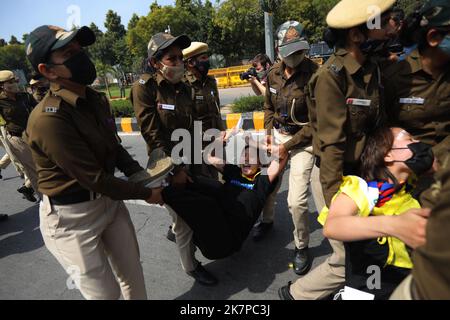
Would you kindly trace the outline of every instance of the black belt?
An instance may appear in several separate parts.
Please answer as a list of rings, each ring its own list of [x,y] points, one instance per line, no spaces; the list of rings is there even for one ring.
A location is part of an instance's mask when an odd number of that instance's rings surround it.
[[[101,195],[90,191],[84,190],[79,192],[71,194],[66,195],[62,195],[51,197],[49,197],[50,203],[53,205],[67,205],[80,203],[84,202],[91,201],[98,199]]]
[[[301,127],[296,125],[283,125],[279,123],[277,123],[276,125],[275,123],[275,128],[281,133],[283,134],[294,135],[301,130]]]

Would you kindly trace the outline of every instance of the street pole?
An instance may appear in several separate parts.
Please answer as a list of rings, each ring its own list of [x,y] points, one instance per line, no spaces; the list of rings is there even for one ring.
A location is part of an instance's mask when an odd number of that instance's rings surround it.
[[[274,49],[273,28],[273,17],[272,13],[266,12],[264,12],[265,28],[265,39],[266,55],[270,57],[271,61],[274,61]]]

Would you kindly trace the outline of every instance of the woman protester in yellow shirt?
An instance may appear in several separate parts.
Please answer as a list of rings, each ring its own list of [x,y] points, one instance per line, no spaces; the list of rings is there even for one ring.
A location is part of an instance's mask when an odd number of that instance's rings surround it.
[[[395,288],[409,273],[413,265],[409,254],[410,248],[415,249],[425,243],[425,230],[430,210],[420,209],[420,204],[411,195],[411,187],[407,182],[413,173],[417,175],[431,169],[434,159],[430,146],[414,140],[410,134],[401,128],[382,128],[369,137],[366,147],[362,155],[361,177],[353,176],[346,176],[333,200],[329,210],[325,207],[318,219],[324,225],[324,236],[344,242],[346,253],[346,286],[375,295],[375,299],[387,299]],[[379,271],[379,283],[374,283],[373,273]]]

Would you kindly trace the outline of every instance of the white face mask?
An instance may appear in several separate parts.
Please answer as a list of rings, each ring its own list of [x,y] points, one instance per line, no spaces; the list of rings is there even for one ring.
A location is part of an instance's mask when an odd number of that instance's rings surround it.
[[[3,86],[4,91],[12,93],[18,93],[20,91],[18,83],[5,83]]]
[[[306,54],[304,51],[300,53],[295,53],[283,59],[283,61],[285,64],[287,66],[291,68],[296,68],[304,59]]]
[[[163,66],[163,67],[160,71],[165,79],[172,83],[173,84],[179,83],[182,79],[185,73],[184,64],[180,64],[180,65],[174,67],[172,66],[168,66],[160,62]]]

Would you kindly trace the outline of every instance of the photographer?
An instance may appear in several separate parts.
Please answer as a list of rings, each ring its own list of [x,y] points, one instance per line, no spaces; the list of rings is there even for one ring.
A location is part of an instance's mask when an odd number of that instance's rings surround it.
[[[251,84],[252,88],[254,92],[257,96],[265,96],[266,90],[266,81],[268,72],[272,65],[272,62],[269,57],[265,54],[258,54],[252,61],[253,68],[250,69],[245,75],[249,74],[247,79]]]

